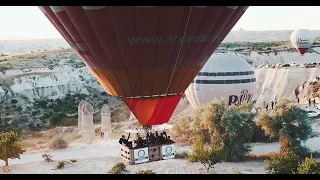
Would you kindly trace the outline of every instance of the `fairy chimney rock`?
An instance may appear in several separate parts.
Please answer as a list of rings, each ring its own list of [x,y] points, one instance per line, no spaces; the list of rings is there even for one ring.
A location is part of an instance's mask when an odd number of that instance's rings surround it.
[[[95,134],[94,126],[93,121],[93,117],[94,111],[93,106],[89,103],[87,102],[83,104],[82,115],[82,131],[81,129],[82,138],[83,140],[88,141],[92,140],[94,138]]]

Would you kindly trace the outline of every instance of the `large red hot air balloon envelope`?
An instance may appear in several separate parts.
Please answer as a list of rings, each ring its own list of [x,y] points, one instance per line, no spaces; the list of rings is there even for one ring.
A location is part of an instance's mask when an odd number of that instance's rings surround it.
[[[185,90],[218,46],[240,18],[248,7],[239,6],[154,6],[51,6],[41,6],[40,9],[71,46],[77,51],[90,70],[109,94],[121,97],[139,121],[146,126],[161,124],[168,121],[181,98]]]

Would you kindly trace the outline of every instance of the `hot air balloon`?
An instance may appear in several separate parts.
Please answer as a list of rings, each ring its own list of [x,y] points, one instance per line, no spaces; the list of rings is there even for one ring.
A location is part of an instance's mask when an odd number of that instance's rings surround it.
[[[195,78],[194,80],[189,86],[185,92],[187,98],[194,109],[202,105],[209,103],[216,98],[219,99],[223,98],[229,105],[238,105],[251,102],[256,89],[256,80],[254,72],[251,66],[243,59],[235,55],[226,53],[214,53],[210,58],[202,69]]]
[[[310,30],[306,29],[298,29],[294,31],[293,31],[291,35],[291,42],[293,45],[299,52],[302,55],[311,47],[314,41],[315,37],[314,33]]]
[[[45,15],[66,40],[72,48],[76,50],[93,74],[109,94],[121,97],[142,125],[147,126],[162,124],[168,122],[173,112],[187,87],[217,47],[244,13],[248,7],[241,6],[158,6],[63,6],[41,6],[40,8]]]

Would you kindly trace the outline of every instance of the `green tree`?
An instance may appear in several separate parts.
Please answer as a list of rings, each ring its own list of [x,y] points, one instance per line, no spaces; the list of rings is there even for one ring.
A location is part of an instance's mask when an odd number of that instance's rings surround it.
[[[208,173],[210,169],[214,167],[214,165],[220,162],[223,158],[223,154],[222,147],[218,147],[213,145],[211,147],[207,148],[204,146],[203,138],[200,136],[199,135],[193,147],[193,150],[191,154],[189,154],[188,158],[189,162],[200,162],[206,169]]]
[[[213,102],[208,106],[211,106],[210,110],[206,112],[207,125],[211,133],[213,133],[212,138],[212,142],[217,146],[222,146],[225,154],[226,161],[239,161],[243,160],[244,156],[251,151],[251,147],[248,143],[251,139],[253,132],[253,130],[248,121],[252,120],[252,114],[246,110],[240,111],[236,108],[231,108],[227,107],[225,103],[222,101],[220,102]]]
[[[302,146],[300,142],[305,141],[311,136],[312,128],[308,124],[306,120],[307,118],[307,112],[295,105],[290,101],[285,99],[281,101],[276,105],[275,109],[275,113],[267,113],[266,111],[262,111],[259,115],[257,123],[258,127],[259,126],[264,130],[266,134],[272,137],[279,136],[280,140],[280,153],[285,154],[291,151],[299,155],[304,155],[308,152],[307,148]]]
[[[25,151],[22,147],[21,143],[19,140],[19,135],[13,131],[8,132],[0,133],[0,159],[4,161],[5,161],[5,165],[8,166],[8,159],[12,159],[19,158],[20,160],[20,155],[24,153]]]
[[[252,101],[252,102],[238,106],[234,106],[233,108],[246,114],[246,118],[245,122],[249,124],[252,128],[253,131],[251,139],[252,140],[248,142],[271,142],[276,141],[278,137],[272,138],[271,139],[270,135],[266,135],[264,131],[258,126],[254,120],[254,118],[255,114],[251,112],[254,107],[256,101]]]

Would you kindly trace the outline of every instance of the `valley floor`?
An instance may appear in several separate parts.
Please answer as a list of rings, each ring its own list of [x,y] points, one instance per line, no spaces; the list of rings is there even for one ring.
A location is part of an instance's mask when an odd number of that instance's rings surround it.
[[[23,154],[20,159],[9,160],[10,168],[10,173],[15,174],[25,173],[32,174],[67,174],[71,173],[82,174],[96,174],[107,173],[116,163],[120,161],[120,147],[117,139],[113,140],[103,141],[101,140],[87,144],[81,144],[75,145],[63,150],[39,152],[31,152]],[[157,174],[183,174],[206,173],[202,165],[198,163],[189,163],[185,160],[177,159],[173,159],[169,160],[165,160],[135,165],[127,166],[128,172],[126,172],[135,174],[137,170],[146,170],[150,169]],[[229,163],[221,163],[216,165],[215,169],[215,173],[228,174],[234,173],[237,171],[250,174],[256,173],[260,174],[265,173],[264,168],[266,164],[262,161],[247,161],[249,162]],[[279,151],[279,143],[270,143],[268,144],[260,143],[253,144],[252,154],[264,154],[270,152],[275,152]],[[313,151],[320,151],[320,137],[308,139],[306,145]],[[64,169],[56,170],[55,167],[59,160],[68,160],[70,159],[75,159],[78,161],[74,164],[67,164]],[[43,161],[42,154],[47,153],[53,155],[54,162],[48,163]],[[189,146],[178,145],[176,152],[183,152],[191,150]],[[4,165],[3,161],[1,161],[0,166]]]
[[[118,162],[120,162],[120,146],[117,139],[110,139],[106,141],[101,140],[98,135],[92,143],[84,143],[78,140],[71,141],[75,135],[69,135],[72,134],[77,134],[76,130],[68,131],[67,133],[67,128],[61,135],[59,129],[53,129],[42,133],[49,135],[55,133],[62,136],[68,140],[68,135],[70,140],[69,147],[63,150],[46,150],[30,151],[23,154],[20,159],[9,160],[10,173],[15,174],[27,173],[30,174],[67,174],[71,173],[80,174],[101,174],[106,173]],[[127,166],[128,171],[127,173],[135,174],[137,170],[146,170],[150,169],[157,174],[184,174],[207,173],[200,163],[189,163],[185,160],[179,159],[172,159],[170,160],[165,160],[140,164],[136,165]],[[215,173],[230,174],[238,172],[250,174],[259,173],[257,174],[265,173],[265,161],[246,161],[248,162],[228,163],[224,162],[216,165],[214,169]],[[279,152],[280,146],[278,142],[273,143],[252,143],[252,154],[259,155],[271,152]],[[312,151],[316,151],[320,152],[320,137],[312,137],[305,144]],[[59,160],[68,160],[70,159],[75,159],[78,161],[74,164],[68,164],[62,169],[56,170],[55,167]],[[320,118],[308,120],[312,126],[314,133],[320,134]],[[191,150],[191,146],[180,145],[176,145],[176,153],[186,152]],[[55,162],[47,163],[41,156],[46,153],[52,155]],[[4,166],[4,161],[0,161],[0,166]],[[28,143],[37,142],[33,140]],[[41,136],[40,139],[45,137]]]

